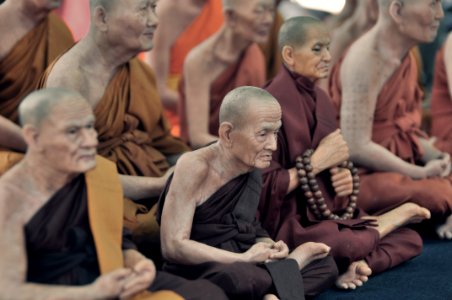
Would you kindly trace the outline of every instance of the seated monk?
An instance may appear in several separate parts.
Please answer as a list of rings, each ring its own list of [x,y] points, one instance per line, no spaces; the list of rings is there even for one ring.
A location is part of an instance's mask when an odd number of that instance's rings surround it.
[[[269,94],[260,88],[246,86],[235,89],[227,94],[220,108],[219,140],[211,145],[184,155],[176,165],[174,174],[170,179],[160,201],[162,250],[168,262],[164,267],[168,271],[191,279],[205,278],[222,287],[231,299],[261,299],[266,295],[268,299],[273,299],[278,293],[278,299],[304,299],[303,294],[313,296],[332,285],[337,276],[337,269],[333,259],[327,256],[330,247],[319,243],[306,243],[293,248],[291,253],[283,241],[273,241],[261,226],[256,217],[262,185],[260,169],[269,166],[272,152],[276,150],[276,135],[281,125],[281,109],[277,101]]]
[[[222,0],[166,0],[159,3],[157,9],[160,23],[155,33],[154,44],[155,45],[148,58],[150,64],[155,71],[156,80],[159,93],[163,104],[166,109],[168,118],[171,122],[173,134],[176,126],[178,130],[176,134],[180,134],[178,111],[179,99],[178,87],[182,73],[182,69],[185,58],[192,48],[193,48],[213,34],[223,25],[224,20],[222,12]]]
[[[182,299],[177,293],[187,299],[227,299],[221,289],[207,281],[191,281],[163,272],[156,272],[153,262],[139,253],[123,232],[123,212],[122,190],[115,164],[103,158],[96,156],[97,134],[94,128],[95,118],[91,107],[79,93],[63,89],[47,89],[32,93],[24,99],[19,108],[20,120],[23,127],[23,135],[28,147],[24,159],[0,178],[0,245],[2,249],[0,264],[2,271],[0,278],[0,296],[1,300],[18,299],[30,300],[47,299],[166,299]],[[166,289],[174,291],[149,292]]]
[[[134,57],[142,51],[152,49],[153,37],[157,24],[155,10],[157,0],[91,0],[91,26],[89,34],[58,59],[49,68],[39,86],[44,87],[65,87],[73,89],[81,93],[93,107],[96,118],[95,128],[99,133],[99,154],[115,162],[120,174],[129,175],[120,177],[125,182],[127,192],[133,195],[132,199],[136,200],[153,197],[157,198],[164,186],[169,169],[181,153],[187,151],[188,147],[182,141],[170,135],[170,129],[165,118],[152,71],[145,63]],[[156,225],[153,211],[147,213],[147,209],[153,205],[152,201],[147,201],[145,207],[126,199],[126,226],[144,235],[144,231],[155,231]]]
[[[428,210],[413,203],[407,203],[391,210],[377,217],[369,217],[357,206],[359,181],[356,170],[345,161],[348,157],[348,148],[337,126],[334,107],[326,93],[315,85],[316,81],[327,76],[331,57],[329,51],[330,36],[325,26],[317,19],[309,17],[296,17],[284,22],[279,35],[280,47],[284,65],[280,73],[264,88],[279,101],[282,109],[282,127],[278,134],[278,150],[274,152],[271,166],[264,171],[264,187],[259,208],[261,222],[273,238],[285,241],[291,249],[308,241],[322,242],[328,245],[341,273],[336,283],[339,288],[353,289],[367,281],[369,275],[382,272],[420,254],[422,247],[422,240],[416,232],[402,226],[429,218],[430,214]]]
[[[433,84],[431,102],[431,112],[432,122],[431,133],[436,139],[434,145],[440,150],[452,155],[452,72],[452,33],[449,33],[444,45],[438,52],[436,56],[434,80]]]
[[[444,15],[440,1],[417,0],[413,1],[379,0],[380,11],[377,24],[353,44],[332,73],[330,87],[330,93],[340,112],[340,122],[344,137],[351,149],[351,158],[364,168],[361,180],[360,205],[366,212],[379,214],[407,202],[413,202],[430,210],[432,214],[432,220],[440,237],[452,239],[452,181],[450,156],[434,147],[432,140],[420,129],[422,111],[421,104],[423,94],[418,83],[418,71],[414,56],[410,49],[420,43],[431,42],[435,38],[440,21]]]
[[[25,142],[22,137],[20,128],[18,124],[18,116],[17,109],[23,97],[35,89],[40,77],[50,63],[59,55],[74,43],[70,32],[64,23],[51,11],[59,6],[61,1],[49,0],[42,1],[26,0],[6,0],[0,7],[0,34],[1,38],[0,49],[0,147],[21,152],[25,152]]]
[[[223,0],[225,22],[218,32],[193,49],[186,58],[184,65],[184,80],[181,84],[182,93],[181,97],[181,136],[196,149],[218,139],[217,135],[219,108],[224,97],[228,92],[237,87],[246,85],[251,86],[262,86],[265,82],[265,61],[262,53],[257,43],[265,43],[268,39],[274,16],[274,0],[249,0],[245,1],[233,0]]]

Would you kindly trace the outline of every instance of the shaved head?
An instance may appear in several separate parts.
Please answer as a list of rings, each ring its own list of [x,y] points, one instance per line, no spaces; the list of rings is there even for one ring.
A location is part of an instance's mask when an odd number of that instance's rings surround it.
[[[90,0],[90,8],[92,12],[96,7],[100,6],[104,8],[108,11],[109,10],[110,10],[112,6],[118,2],[118,0]]]
[[[50,88],[46,89],[35,91],[28,95],[21,103],[19,107],[19,118],[21,126],[30,125],[39,128],[43,121],[47,119],[55,108],[61,105],[69,105],[75,101],[80,101],[85,102],[89,105],[83,97],[77,92],[63,88]]]
[[[279,104],[275,98],[268,92],[260,88],[249,86],[242,86],[231,91],[225,96],[221,104],[219,118],[220,124],[224,122],[229,122],[236,128],[241,128],[246,122],[249,110],[254,105],[259,105],[263,103],[271,103],[279,106]]]
[[[295,48],[304,44],[307,40],[308,30],[314,27],[319,28],[319,27],[324,28],[324,24],[318,19],[312,17],[306,16],[300,16],[291,18],[284,22],[279,32],[278,40],[280,51],[285,46],[291,46]]]

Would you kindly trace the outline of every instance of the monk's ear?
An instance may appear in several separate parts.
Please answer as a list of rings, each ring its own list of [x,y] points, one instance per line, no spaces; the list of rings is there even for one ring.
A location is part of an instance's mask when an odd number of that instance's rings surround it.
[[[281,52],[283,61],[286,65],[291,66],[295,65],[294,64],[294,50],[292,46],[287,45],[283,46],[283,47]]]
[[[219,133],[219,138],[223,145],[227,146],[228,147],[232,146],[232,139],[231,134],[233,129],[233,125],[229,122],[222,122],[220,125],[218,135]]]
[[[39,144],[38,141],[39,137],[39,133],[38,129],[35,126],[28,124],[22,128],[22,134],[25,141],[29,149],[30,148],[37,148]]]
[[[397,24],[401,24],[403,21],[402,15],[403,5],[404,5],[403,2],[402,2],[398,0],[394,0],[396,1],[392,1],[389,6],[389,14],[391,17],[396,23]]]
[[[103,32],[107,31],[108,26],[107,25],[107,13],[104,7],[101,6],[97,6],[94,10],[94,15],[93,19],[92,19],[97,29]]]

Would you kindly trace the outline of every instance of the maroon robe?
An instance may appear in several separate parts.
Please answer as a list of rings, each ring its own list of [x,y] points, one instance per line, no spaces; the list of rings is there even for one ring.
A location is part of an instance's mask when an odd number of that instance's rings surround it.
[[[421,118],[421,105],[423,94],[418,82],[418,70],[414,54],[410,52],[387,81],[379,93],[373,118],[372,141],[385,148],[400,158],[410,163],[418,163],[421,159],[424,151],[419,142],[419,138],[429,138],[420,128]],[[366,168],[360,179],[360,205],[366,212],[379,214],[407,202],[412,202],[429,209],[432,215],[432,221],[441,222],[452,213],[452,175],[442,178],[413,179],[400,173],[392,172],[376,172]],[[342,99],[342,88],[340,78],[341,59],[334,67],[330,80],[330,95],[339,110]]]
[[[322,139],[332,132],[337,129],[336,113],[328,95],[306,78],[292,73],[284,67],[273,80],[268,83],[265,88],[278,100],[282,108],[282,127],[278,134],[278,149],[273,155],[273,160],[270,167],[264,171],[264,188],[259,207],[260,219],[263,225],[274,239],[282,239],[292,248],[309,241],[322,242],[331,247],[331,252],[342,270],[352,262],[365,259],[374,274],[385,270],[420,254],[422,246],[422,240],[416,232],[406,228],[399,229],[381,239],[376,229],[365,227],[369,224],[364,220],[359,219],[364,213],[357,209],[352,220],[342,221],[318,221],[308,208],[306,199],[302,191],[298,188],[286,195],[289,184],[289,169],[295,166],[296,157],[308,149],[316,149]],[[345,201],[341,198],[336,197],[331,182],[329,169],[317,175],[318,183],[328,206],[334,213],[341,214],[346,206]]]
[[[313,296],[330,287],[335,281],[337,274],[337,269],[331,256],[311,263],[301,270],[303,284],[297,280],[301,280],[297,266],[291,258],[274,263],[282,266],[266,265],[268,271],[262,266],[241,262],[226,264],[211,262],[195,265],[186,266],[174,263],[165,263],[165,270],[191,279],[206,278],[223,288],[231,299],[260,299],[269,292],[276,293],[272,289],[272,281],[280,293],[279,296],[283,299],[300,299],[299,294],[290,296],[290,291],[303,294],[303,290],[297,290],[300,286],[304,286],[304,294]],[[227,183],[210,196],[206,201],[196,208],[194,216],[190,239],[210,246],[237,253],[243,253],[256,243],[256,238],[269,236],[256,218],[256,213],[262,188],[261,171],[256,171],[238,176]],[[165,199],[172,181],[172,175],[160,199],[158,218],[160,220]],[[276,267],[276,274],[270,271]]]

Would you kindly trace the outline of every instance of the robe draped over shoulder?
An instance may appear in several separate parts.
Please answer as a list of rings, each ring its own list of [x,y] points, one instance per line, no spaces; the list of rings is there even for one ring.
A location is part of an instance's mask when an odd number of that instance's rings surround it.
[[[439,149],[452,155],[452,98],[449,91],[445,62],[445,47],[442,47],[438,52],[436,56],[435,66],[434,81],[432,90],[431,107],[432,126],[431,131],[432,136],[437,138],[435,145]]]
[[[58,18],[55,14],[51,13],[42,22],[20,39],[12,49],[4,58],[0,60],[0,114],[13,122],[18,123],[18,113],[17,109],[22,99],[31,92],[36,89],[40,77],[53,60],[67,49],[72,46],[74,42],[71,33],[63,21]]]
[[[223,98],[227,93],[235,88],[246,85],[259,87],[263,85],[266,79],[265,60],[263,55],[258,45],[253,43],[244,51],[236,63],[232,64],[217,78],[211,84],[209,93],[210,97],[209,108],[209,133],[216,136],[218,135],[219,121],[219,111]],[[184,84],[180,84],[181,100],[180,114],[181,124],[181,136],[185,141],[189,141],[188,130],[189,123],[187,123],[185,94],[183,88]]]
[[[372,132],[372,141],[380,145],[407,162],[414,163],[418,162],[424,153],[419,143],[419,138],[429,138],[420,130],[421,118],[421,103],[423,94],[418,84],[417,76],[418,72],[414,55],[411,51],[403,60],[400,66],[394,72],[383,87],[378,95],[374,117],[374,122]],[[452,175],[445,178],[432,178],[415,180],[408,176],[393,172],[375,172],[364,167],[360,179],[360,194],[359,201],[360,207],[370,214],[385,212],[406,202],[413,202],[430,210],[432,215],[432,219],[440,222],[452,213]],[[331,95],[339,112],[342,99],[342,90],[340,78],[341,59],[333,70],[329,86]]]
[[[358,208],[355,212],[352,220],[324,221],[318,221],[308,208],[306,199],[302,191],[298,188],[286,195],[289,184],[289,175],[288,170],[295,166],[296,157],[308,149],[316,149],[322,139],[332,132],[337,129],[336,113],[330,99],[325,92],[303,76],[291,72],[284,66],[275,78],[266,85],[265,89],[277,99],[282,109],[282,126],[278,134],[278,146],[274,154],[270,167],[264,170],[264,186],[259,207],[260,219],[264,228],[268,230],[272,238],[284,240],[288,245],[292,249],[305,242],[312,241],[325,243],[331,247],[331,253],[338,263],[340,268],[344,268],[354,261],[366,259],[373,272],[380,272],[409,258],[419,254],[421,241],[419,237],[414,231],[407,233],[407,237],[413,237],[407,243],[394,251],[379,251],[379,246],[382,241],[392,239],[391,234],[380,240],[378,232],[372,228],[368,228],[368,222],[359,218],[366,214]],[[342,214],[347,204],[345,199],[336,197],[331,181],[329,169],[317,174],[317,182],[327,205],[334,213]]]

